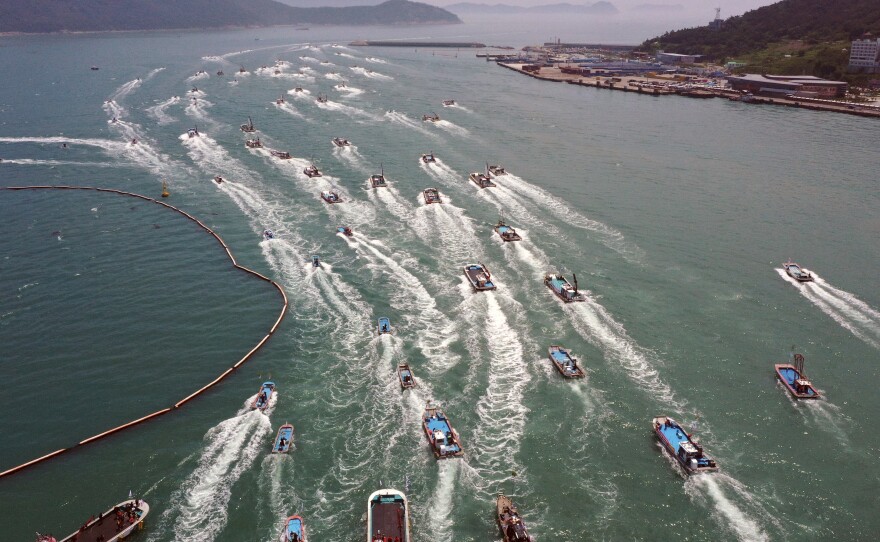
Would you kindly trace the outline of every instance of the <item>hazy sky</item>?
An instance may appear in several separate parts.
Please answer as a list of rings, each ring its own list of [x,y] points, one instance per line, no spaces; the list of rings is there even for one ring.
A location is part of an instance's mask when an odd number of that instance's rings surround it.
[[[774,0],[607,0],[618,8],[623,13],[636,6],[645,4],[668,5],[679,5],[700,20],[704,19],[709,20],[714,17],[714,8],[721,7],[723,18],[744,13],[746,11],[774,3]],[[504,4],[525,6],[560,3],[583,4],[593,4],[597,0],[420,0],[426,3],[439,6],[444,6],[462,2],[490,4]],[[302,7],[325,6],[374,5],[379,3],[383,0],[279,0],[284,3]]]

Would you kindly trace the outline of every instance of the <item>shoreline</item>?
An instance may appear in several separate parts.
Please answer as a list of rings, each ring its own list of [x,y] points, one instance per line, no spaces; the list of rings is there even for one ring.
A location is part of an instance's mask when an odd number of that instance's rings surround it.
[[[611,76],[605,75],[593,76],[565,73],[558,67],[549,67],[497,61],[497,65],[533,78],[545,81],[627,92],[652,96],[667,96],[671,95],[691,98],[706,99],[719,97],[752,105],[774,105],[812,110],[847,114],[870,118],[880,118],[880,108],[858,104],[840,103],[830,103],[809,98],[753,97],[747,100],[738,92],[731,89],[696,88],[692,89],[676,88],[665,88],[661,86],[679,82],[666,78],[642,76]]]

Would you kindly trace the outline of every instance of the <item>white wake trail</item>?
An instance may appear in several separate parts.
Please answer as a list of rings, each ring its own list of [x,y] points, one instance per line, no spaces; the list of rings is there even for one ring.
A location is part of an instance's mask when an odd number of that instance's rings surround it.
[[[775,524],[773,517],[747,489],[744,485],[735,479],[723,473],[707,473],[689,477],[685,484],[685,490],[692,500],[699,504],[711,503],[714,514],[721,525],[730,530],[738,540],[753,542],[758,541],[767,541],[771,539],[759,521],[763,520],[765,524]],[[746,511],[739,506],[746,506]],[[736,504],[735,500],[739,501],[741,505]]]
[[[175,121],[174,117],[170,116],[166,111],[170,106],[180,103],[181,99],[179,96],[174,96],[169,99],[147,108],[146,112],[155,118],[159,125],[169,124]]]

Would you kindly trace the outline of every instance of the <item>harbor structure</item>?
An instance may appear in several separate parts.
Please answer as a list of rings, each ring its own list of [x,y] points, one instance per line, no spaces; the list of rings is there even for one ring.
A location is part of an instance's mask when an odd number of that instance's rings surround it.
[[[848,84],[842,81],[832,81],[813,76],[798,76],[755,74],[745,74],[737,76],[731,76],[727,78],[730,86],[734,90],[750,92],[757,95],[773,95],[782,96],[793,95],[797,97],[812,98],[832,98],[845,96]]]
[[[661,63],[670,64],[695,64],[702,55],[683,54],[675,53],[669,53],[662,51],[658,51],[656,55],[656,61]]]
[[[872,39],[869,33],[860,39],[853,40],[851,44],[849,63],[848,67],[850,72],[875,73],[880,73],[880,38]]]

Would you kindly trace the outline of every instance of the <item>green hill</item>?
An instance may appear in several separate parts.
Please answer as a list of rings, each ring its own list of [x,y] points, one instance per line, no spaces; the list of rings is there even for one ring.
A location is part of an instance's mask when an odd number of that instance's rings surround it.
[[[869,31],[876,35],[880,34],[880,3],[876,0],[785,0],[725,20],[722,30],[714,30],[707,27],[692,28],[669,32],[661,36],[645,41],[640,48],[644,50],[664,50],[668,52],[705,55],[706,59],[715,61],[736,60],[781,73],[810,73],[821,76],[841,76],[845,73],[848,56],[849,42]]]
[[[397,24],[461,23],[456,15],[437,7],[406,0],[391,0],[375,6],[361,6],[330,8],[298,8],[270,0],[30,0],[26,2],[18,0],[0,0],[0,32],[40,33],[70,31],[104,31],[252,27],[281,25],[320,24],[358,25]]]

